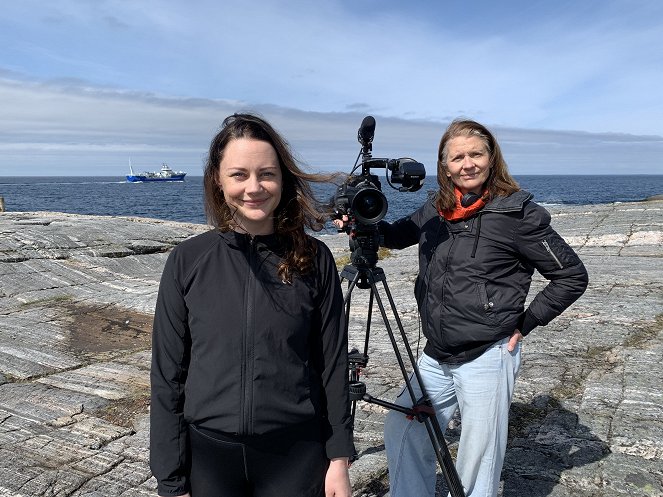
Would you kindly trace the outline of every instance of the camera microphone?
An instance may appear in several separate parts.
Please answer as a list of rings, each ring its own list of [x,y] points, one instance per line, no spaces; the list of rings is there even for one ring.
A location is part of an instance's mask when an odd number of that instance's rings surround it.
[[[374,117],[370,116],[366,116],[362,121],[361,125],[358,131],[358,141],[364,146],[365,146],[371,143],[374,137],[374,135],[376,124]]]

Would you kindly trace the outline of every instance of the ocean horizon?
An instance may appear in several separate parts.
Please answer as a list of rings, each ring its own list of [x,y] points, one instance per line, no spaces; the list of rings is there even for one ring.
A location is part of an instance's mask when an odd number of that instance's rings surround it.
[[[78,214],[145,217],[202,224],[206,222],[203,205],[202,176],[188,175],[184,181],[151,183],[128,183],[124,176],[0,176],[0,197],[4,198],[5,210],[10,212],[31,211],[54,211]],[[542,205],[575,205],[641,201],[655,195],[663,195],[663,174],[657,175],[513,175],[522,188],[532,193],[536,202]],[[393,221],[412,212],[425,201],[430,191],[437,190],[436,176],[427,176],[423,188],[416,192],[400,192],[391,188],[382,176],[380,180],[382,185],[381,189],[389,203],[386,220]],[[320,201],[329,202],[337,189],[331,184],[314,184],[314,191]]]

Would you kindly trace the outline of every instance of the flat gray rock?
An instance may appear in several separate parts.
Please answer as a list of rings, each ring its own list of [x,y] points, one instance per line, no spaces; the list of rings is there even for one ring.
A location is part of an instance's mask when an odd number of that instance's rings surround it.
[[[148,466],[150,329],[160,275],[169,250],[189,237],[207,230],[207,226],[137,218],[87,216],[44,212],[0,213],[0,496],[155,496],[157,487]],[[579,253],[590,273],[590,285],[585,295],[549,326],[536,329],[525,341],[522,367],[511,412],[511,430],[500,495],[507,497],[663,495],[663,366],[663,200],[645,202],[583,206],[550,206],[554,226]],[[357,405],[355,438],[360,457],[350,469],[355,496],[382,496],[388,492],[388,478],[382,440],[385,408],[359,401]],[[417,248],[385,252],[378,265],[383,270],[407,339],[415,354],[424,349],[413,291],[417,268]],[[369,361],[361,375],[371,396],[393,401],[402,384],[402,376],[378,306],[374,302],[368,343]],[[354,289],[350,313],[350,345],[364,349],[369,291]],[[348,244],[346,235],[322,235],[341,265],[347,264]],[[462,425],[456,418],[445,436],[454,454]],[[399,332],[384,291],[379,289],[393,331]],[[529,297],[546,283],[536,274]],[[439,477],[440,495],[446,495],[444,478]]]

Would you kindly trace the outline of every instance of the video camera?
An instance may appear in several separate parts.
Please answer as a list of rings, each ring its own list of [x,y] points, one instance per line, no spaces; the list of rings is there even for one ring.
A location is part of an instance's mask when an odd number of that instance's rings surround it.
[[[351,224],[368,225],[376,224],[387,214],[388,204],[387,199],[381,190],[381,183],[377,176],[371,173],[371,168],[384,168],[387,182],[391,187],[400,191],[417,191],[423,186],[425,175],[425,169],[424,165],[410,158],[390,159],[372,157],[372,144],[376,123],[372,116],[365,116],[358,131],[358,140],[362,147],[354,167],[343,185],[339,187],[334,197],[335,217],[340,218],[346,214]],[[361,174],[353,174],[361,166]],[[393,186],[400,183],[400,187]],[[358,165],[360,156],[362,160]]]
[[[372,157],[372,144],[376,123],[372,116],[365,116],[358,131],[358,140],[362,147],[352,170],[343,184],[339,186],[333,199],[335,220],[348,216],[342,230],[350,234],[351,263],[361,265],[374,265],[377,260],[377,251],[379,247],[379,237],[377,225],[386,215],[388,208],[388,201],[381,189],[381,184],[377,175],[371,173],[371,168],[384,168],[387,182],[391,187],[402,192],[408,191],[413,192],[419,190],[423,185],[425,177],[425,169],[424,165],[410,158],[389,159]],[[361,174],[354,174],[360,166]],[[399,183],[400,187],[394,186]]]

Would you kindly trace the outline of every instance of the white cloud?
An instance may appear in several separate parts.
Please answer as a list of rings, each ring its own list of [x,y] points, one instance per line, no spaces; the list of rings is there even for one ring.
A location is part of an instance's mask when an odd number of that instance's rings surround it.
[[[251,105],[237,101],[166,97],[153,94],[50,84],[31,84],[6,78],[0,81],[0,100],[7,103],[0,118],[0,175],[122,175],[130,157],[139,167],[168,162],[175,167],[199,174],[209,143],[225,117],[233,112],[249,110],[261,113],[277,127],[291,143],[295,151],[314,169],[349,171],[358,153],[357,131],[364,114],[357,112],[332,113],[310,112],[271,105]],[[498,136],[514,174],[609,173],[655,173],[663,153],[663,137],[655,136],[523,129],[503,126],[484,121]],[[395,118],[375,114],[377,121],[373,150],[375,157],[412,157],[426,164],[429,176],[435,172],[436,151],[439,139],[448,121],[438,121]]]

